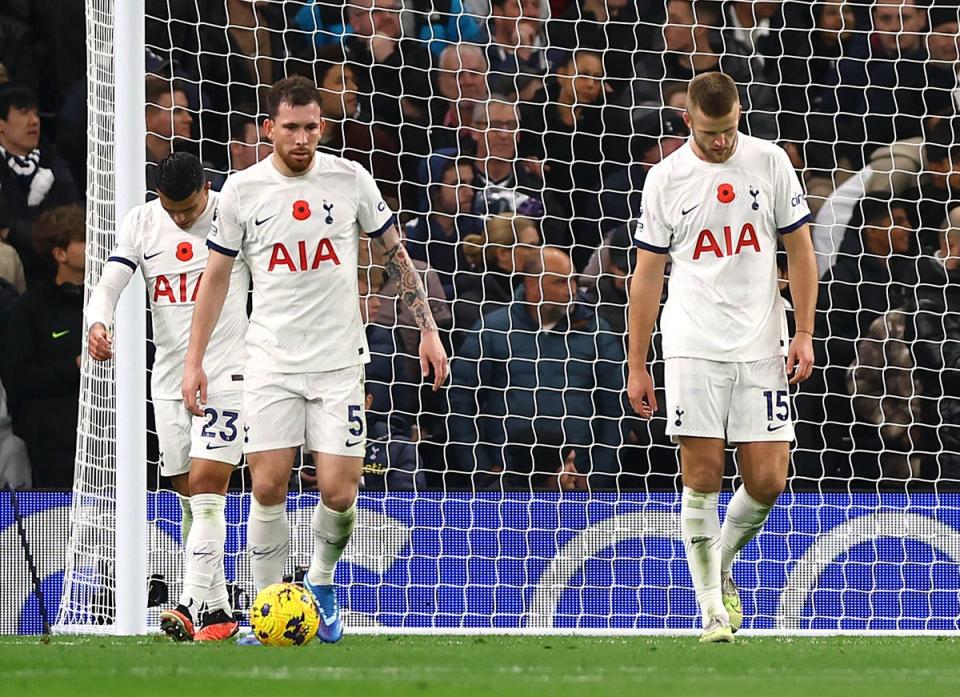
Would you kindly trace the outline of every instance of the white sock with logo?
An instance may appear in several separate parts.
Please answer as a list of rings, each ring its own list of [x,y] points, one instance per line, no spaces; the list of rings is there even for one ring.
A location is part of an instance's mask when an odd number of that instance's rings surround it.
[[[741,486],[737,490],[729,503],[721,530],[721,543],[722,551],[721,570],[724,575],[731,572],[732,564],[738,552],[754,538],[763,526],[772,508],[757,501],[748,494],[745,487]]]
[[[183,589],[179,603],[190,609],[195,621],[199,620],[199,611],[205,603],[208,610],[224,606],[227,600],[223,569],[224,546],[226,534],[225,511],[225,497],[217,494],[199,494],[190,497],[189,503],[193,516],[193,521],[184,550],[184,570]],[[214,581],[219,578],[220,588],[214,587]]]
[[[290,540],[290,533],[285,503],[263,506],[252,497],[248,523],[247,546],[255,587],[257,592],[272,584],[281,582],[289,552]]]
[[[681,515],[681,533],[689,569],[695,588],[697,600],[701,609],[704,627],[713,618],[719,617],[728,620],[728,615],[722,603],[720,568],[721,559],[720,540],[720,526],[717,508],[719,494],[697,492],[685,486],[682,493]]]
[[[347,510],[340,512],[329,509],[322,502],[316,507],[311,524],[314,540],[314,550],[312,562],[308,571],[308,579],[312,585],[332,585],[336,564],[342,555],[343,551],[351,536],[356,521],[356,503],[352,504]]]

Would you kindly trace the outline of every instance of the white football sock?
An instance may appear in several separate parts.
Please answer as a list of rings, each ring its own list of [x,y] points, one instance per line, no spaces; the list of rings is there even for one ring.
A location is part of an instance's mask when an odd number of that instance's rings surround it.
[[[737,554],[749,541],[755,537],[764,524],[772,507],[758,502],[748,494],[745,487],[741,486],[737,489],[728,506],[721,531],[721,539],[722,553],[721,570],[724,575],[730,573],[733,562]]]
[[[216,494],[199,494],[190,497],[189,503],[193,516],[193,522],[184,551],[184,568],[183,591],[179,602],[191,610],[194,620],[199,620],[199,609],[206,603],[208,610],[223,604],[226,599],[226,591],[223,572],[223,562],[226,527],[224,513],[226,497]],[[214,579],[218,577],[219,569],[220,588],[212,587]]]
[[[285,503],[263,506],[252,497],[248,527],[247,546],[255,586],[257,593],[268,585],[281,582],[289,551],[290,535]]]
[[[703,493],[684,487],[682,496],[681,517],[681,532],[689,568],[696,592],[696,597],[702,613],[704,627],[711,618],[719,617],[728,620],[728,615],[722,603],[720,569],[721,556],[720,543],[720,525],[717,510],[719,493]]]
[[[183,496],[178,493],[177,496],[181,509],[181,536],[182,546],[186,547],[187,542],[192,525],[193,518],[191,509],[190,498]]]
[[[356,504],[351,505],[346,511],[340,512],[329,509],[322,502],[316,507],[311,524],[314,540],[314,550],[312,562],[308,571],[308,580],[315,585],[332,585],[336,565],[352,533],[356,517]]]

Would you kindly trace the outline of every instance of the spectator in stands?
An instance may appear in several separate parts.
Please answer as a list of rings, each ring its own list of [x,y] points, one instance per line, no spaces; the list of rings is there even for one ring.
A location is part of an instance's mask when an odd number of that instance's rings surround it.
[[[960,479],[960,342],[960,209],[952,209],[946,226],[936,234],[936,244],[927,245],[937,250],[920,261],[915,336],[909,336],[916,363],[916,377],[922,387],[922,412],[921,423],[931,425],[935,431],[926,441],[924,450],[932,454],[927,472],[929,479]]]
[[[63,160],[51,154],[47,146],[41,142],[41,125],[36,94],[26,86],[15,83],[0,84],[0,194],[5,200],[9,230],[8,241],[18,253],[23,264],[27,285],[33,287],[45,280],[52,272],[51,261],[36,253],[33,244],[33,224],[40,214],[53,208],[81,200],[68,166]]]
[[[723,21],[715,6],[686,0],[667,0],[667,21],[660,36],[655,37],[650,49],[639,52],[634,63],[635,76],[631,93],[625,101],[628,106],[636,106],[641,113],[665,104],[664,86],[671,81],[688,81],[697,74],[718,70],[729,76],[737,83],[744,112],[750,116],[746,120],[755,136],[776,137],[775,123],[770,115],[776,110],[775,96],[770,87],[754,79],[762,73],[760,65],[750,58],[750,51],[731,37],[723,38],[718,28]]]
[[[543,85],[542,78],[548,69],[539,8],[540,0],[491,0],[491,16],[488,24],[490,39],[487,49],[487,57],[489,68],[488,82],[490,91],[516,95],[520,100],[529,100]]]
[[[146,191],[155,191],[155,170],[158,163],[178,149],[191,138],[193,118],[190,112],[186,93],[179,82],[172,82],[159,78],[148,78],[145,87],[146,111]]]
[[[8,218],[5,198],[0,194],[0,279],[3,279],[14,292],[14,297],[26,290],[26,280],[22,262],[17,252],[7,241],[10,231],[10,224]],[[2,318],[0,318],[0,334],[2,334]],[[0,302],[0,308],[4,303]]]
[[[925,55],[915,43],[915,38],[905,33],[901,11],[905,3],[912,5],[912,0],[876,0],[872,8],[872,32],[855,34],[846,46],[846,52],[837,64],[836,71],[822,92],[822,109],[831,114],[838,114],[838,123],[842,124],[843,139],[857,143],[863,142],[861,162],[878,146],[920,134],[923,108],[918,81],[924,75],[923,62]]]
[[[246,0],[224,0],[201,3],[198,34],[200,89],[205,96],[207,107],[202,113],[204,137],[226,143],[228,139],[228,114],[238,109],[240,105],[258,105],[258,113],[266,113],[264,100],[266,92],[272,83],[284,76],[293,56],[302,55],[305,42],[305,33],[286,30],[293,24],[290,15],[294,10],[289,3],[250,2]]]
[[[273,146],[266,137],[260,124],[253,106],[249,105],[230,115],[229,167],[232,172],[241,171],[269,157],[273,151]]]
[[[652,28],[663,19],[663,5],[655,0],[574,0],[548,23],[546,31],[548,40],[550,62],[554,65],[563,62],[566,53],[577,49],[592,50],[603,57],[605,74],[611,87],[613,99],[619,99],[629,87],[629,81],[632,76],[631,64],[637,51],[653,44]]]
[[[474,113],[477,105],[485,103],[489,97],[487,79],[489,68],[483,49],[471,44],[459,44],[445,48],[440,57],[438,69],[434,71],[435,88],[434,93],[438,95],[430,103],[429,149],[433,152],[442,149],[455,148],[467,153],[470,148],[468,129],[473,126]]]
[[[510,305],[523,282],[522,270],[529,255],[539,248],[540,242],[539,232],[533,220],[509,213],[501,215],[492,215],[486,219],[484,232],[465,236],[462,245],[467,266],[455,276],[454,316],[456,332],[452,344],[457,349],[469,330],[481,323],[481,317]]]
[[[776,60],[781,54],[778,38],[778,30],[783,28],[782,8],[780,0],[770,1],[733,0],[724,3],[724,38],[732,38],[737,45],[745,47],[749,55],[755,58],[761,69],[765,68],[767,62]]]
[[[374,122],[396,130],[406,123],[417,123],[426,120],[428,99],[431,93],[429,79],[430,58],[421,41],[402,38],[401,18],[402,4],[399,0],[353,0],[345,7],[352,32],[345,37],[343,43],[348,63],[353,71],[361,100],[361,108]],[[395,132],[391,134],[399,142],[407,142]]]
[[[559,68],[556,76],[548,79],[546,88],[535,97],[535,103],[522,105],[520,153],[544,161],[546,219],[542,225],[546,243],[564,246],[574,244],[573,261],[581,269],[600,242],[599,237],[574,238],[578,228],[570,223],[596,201],[602,189],[601,166],[625,165],[629,157],[627,134],[630,130],[629,113],[622,108],[607,104],[601,55],[590,51],[576,51]]]
[[[960,61],[960,21],[958,21],[958,7],[935,7],[930,9],[930,31],[926,37],[928,59],[924,64],[924,84],[926,88],[922,90],[920,95],[923,101],[925,113],[930,114],[956,113],[958,101],[960,97],[960,75],[958,75],[958,61]]]
[[[589,200],[583,209],[579,210],[574,224],[586,231],[575,236],[579,239],[597,238],[630,220],[639,217],[642,191],[648,170],[683,145],[690,132],[679,111],[670,109],[649,111],[635,125],[635,135],[630,138],[630,163],[622,167],[610,167],[604,173],[602,190],[598,197]],[[585,273],[596,273],[585,269]]]
[[[915,229],[910,216],[910,204],[897,200],[891,201],[880,193],[870,193],[860,201],[835,264],[822,279],[818,302],[816,337],[824,341],[818,348],[817,366],[849,366],[855,357],[854,345],[876,318],[904,305],[916,280],[914,259],[908,257],[917,247]]]
[[[919,226],[922,238],[928,238],[927,231],[940,229],[949,212],[957,205],[957,192],[960,192],[960,117],[944,117],[932,129],[929,137],[923,146],[922,154],[925,158],[925,163],[921,162],[918,177],[909,179],[916,182],[916,186],[903,192],[899,197],[917,202]]]
[[[45,283],[26,292],[14,305],[7,323],[4,345],[3,382],[7,389],[15,433],[26,442],[32,467],[33,485],[39,488],[71,488],[73,481],[73,466],[75,453],[82,343],[83,292],[86,228],[84,210],[78,206],[72,205],[52,209],[41,215],[36,224],[35,239],[38,251],[56,262],[56,276]]]
[[[636,250],[633,237],[636,220],[617,226],[607,234],[602,245],[595,254],[582,277],[585,300],[595,307],[599,317],[605,320],[613,333],[625,339],[627,330],[626,314],[628,301],[627,286],[628,278],[632,275],[636,259]],[[590,266],[595,263],[595,270]]]
[[[445,296],[452,298],[455,273],[466,266],[460,243],[464,236],[482,230],[482,220],[471,213],[474,204],[473,169],[469,161],[457,158],[451,153],[434,154],[426,160],[421,168],[421,180],[426,187],[421,215],[408,223],[405,228],[407,250],[413,259],[424,261],[439,274]]]
[[[511,99],[499,94],[493,94],[487,102],[479,103],[475,106],[470,136],[475,144],[475,157],[473,161],[474,178],[473,183],[476,189],[474,211],[482,216],[515,212],[519,209],[529,213],[538,210],[542,213],[543,180],[540,174],[540,161],[518,159],[518,145],[520,137],[519,115],[516,103]]]
[[[344,63],[344,57],[337,46],[319,50],[312,72],[321,95],[324,129],[319,146],[320,150],[357,162],[373,175],[383,196],[394,210],[402,209],[399,193],[403,176],[399,164],[401,154],[399,146],[390,131],[374,121],[369,123],[361,119],[358,90],[353,68]]]
[[[856,17],[851,3],[832,0],[817,0],[811,4],[786,3],[784,27],[775,36],[782,46],[782,55],[765,65],[764,70],[768,82],[776,87],[780,105],[790,104],[793,112],[803,114],[821,110],[822,86],[835,80],[837,62],[843,54],[856,26]],[[790,126],[779,129],[782,135],[792,133]],[[830,142],[835,142],[839,139],[834,136]]]
[[[621,442],[619,422],[624,413],[621,403],[624,355],[621,341],[591,307],[578,300],[571,259],[561,250],[546,246],[541,253],[528,255],[523,271],[527,276],[512,305],[488,314],[468,335],[452,368],[452,382],[448,391],[450,406],[449,429],[450,452],[446,461],[465,472],[480,476],[473,482],[480,487],[489,482],[488,476],[503,473],[502,487],[528,489],[543,485],[542,479],[560,474],[572,448],[578,473],[589,476],[593,487],[610,486],[617,469],[616,451]]]

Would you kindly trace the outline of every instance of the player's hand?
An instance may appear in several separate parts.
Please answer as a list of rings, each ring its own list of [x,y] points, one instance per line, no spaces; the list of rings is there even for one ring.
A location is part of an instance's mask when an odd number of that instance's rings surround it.
[[[786,371],[791,385],[799,383],[810,377],[814,363],[814,353],[811,335],[804,332],[796,334],[790,344],[787,358]]]
[[[102,323],[96,322],[90,329],[88,335],[88,351],[92,359],[96,361],[105,361],[113,357],[112,338],[106,328]]]
[[[186,365],[184,370],[184,374],[182,392],[186,409],[195,416],[204,416],[203,407],[207,400],[207,377],[201,366],[193,367]]]
[[[422,375],[425,379],[429,375],[431,366],[434,372],[433,391],[437,391],[446,380],[449,372],[448,358],[437,331],[421,331],[421,338],[419,352]]]
[[[650,419],[658,409],[652,377],[645,368],[638,371],[630,370],[628,374],[627,392],[630,403],[635,412],[643,419]]]

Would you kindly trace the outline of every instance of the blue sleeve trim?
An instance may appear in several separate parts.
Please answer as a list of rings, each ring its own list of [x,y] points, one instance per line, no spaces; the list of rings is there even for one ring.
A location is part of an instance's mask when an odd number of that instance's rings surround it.
[[[634,239],[634,244],[639,248],[648,251],[660,254],[668,254],[671,249],[668,247],[661,247],[649,244],[645,242],[638,240]]]
[[[778,231],[781,234],[787,234],[797,229],[808,222],[812,216],[808,214],[792,224],[788,226],[783,228],[779,228]]]
[[[232,250],[228,248],[223,247],[215,243],[208,239],[206,242],[207,247],[217,252],[230,257],[236,257],[238,254],[238,250]]]
[[[118,256],[109,256],[107,262],[116,262],[121,263],[136,271],[137,267],[137,263],[126,258]]]
[[[386,232],[391,226],[396,224],[395,216],[391,215],[388,219],[380,228],[375,231],[369,232],[367,234],[369,238],[376,238],[380,236]]]

